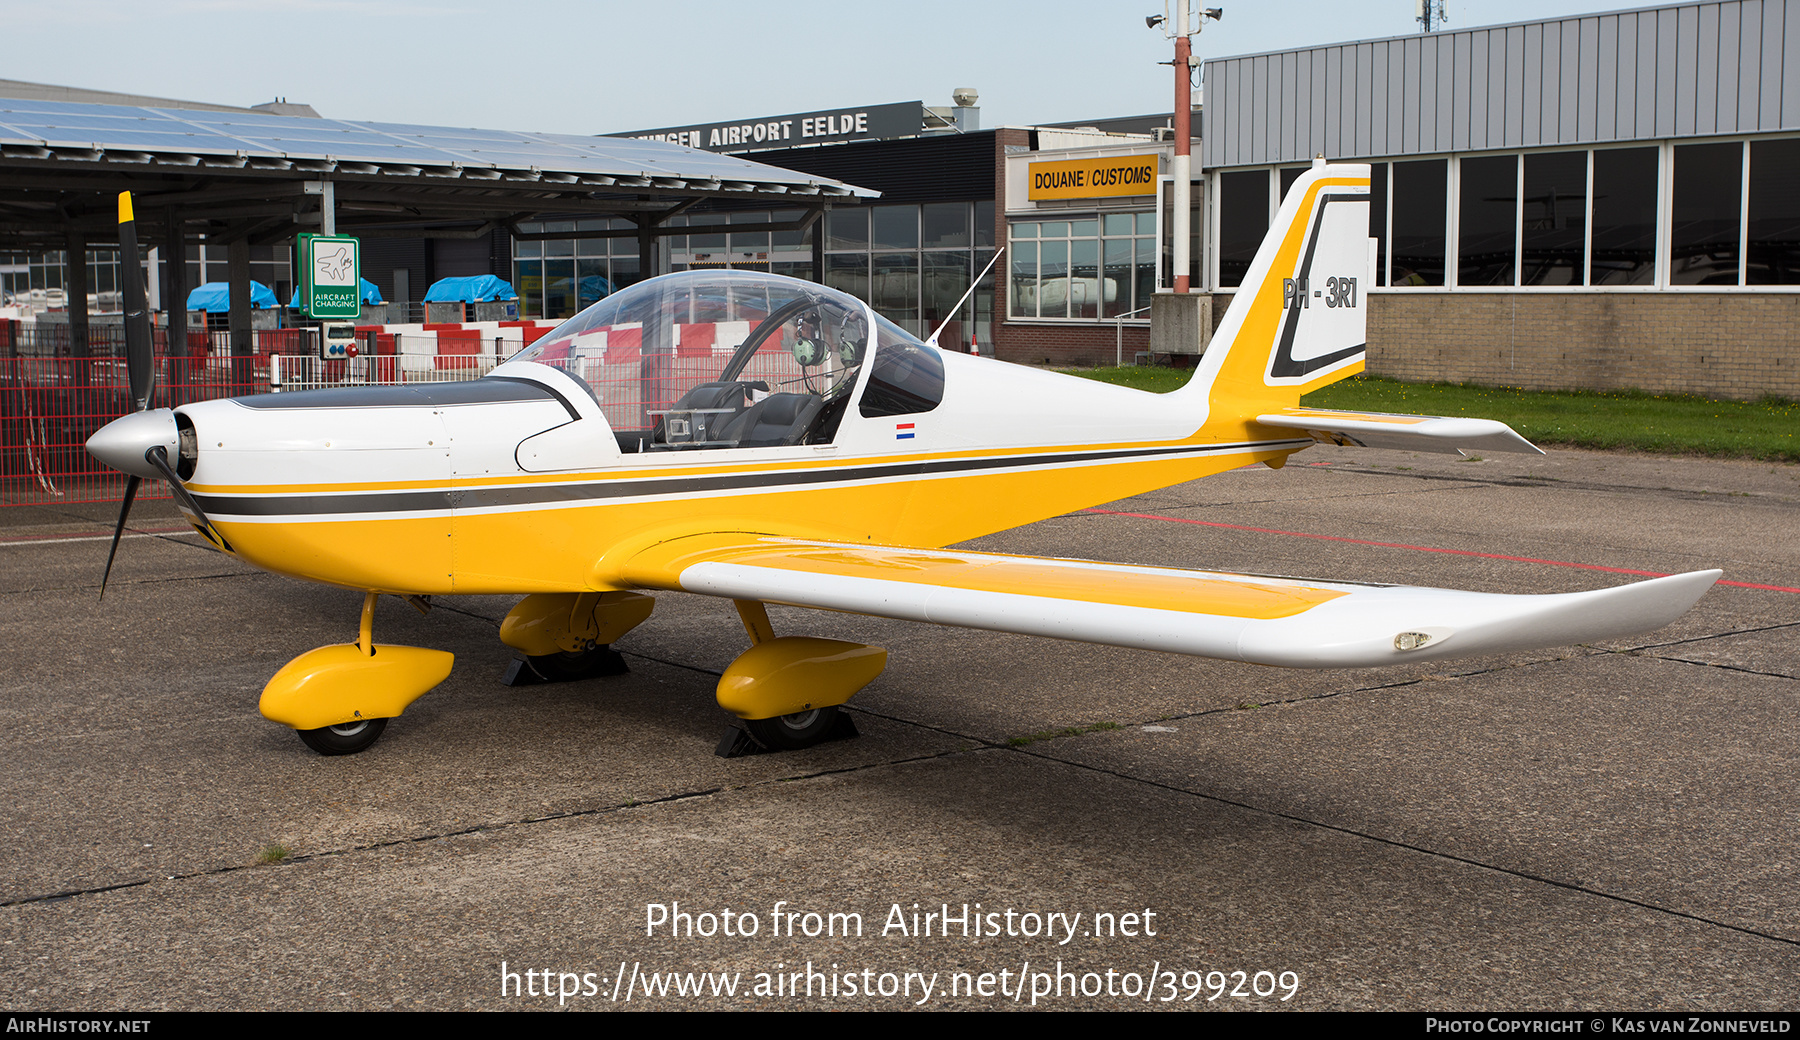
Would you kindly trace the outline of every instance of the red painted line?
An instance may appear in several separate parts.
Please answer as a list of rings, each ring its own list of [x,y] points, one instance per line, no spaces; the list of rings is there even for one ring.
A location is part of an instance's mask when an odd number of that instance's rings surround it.
[[[1229,529],[1376,547],[1393,548],[1590,570],[1649,577],[1667,577],[1667,573],[1554,560],[1368,540],[1265,528],[1141,513],[1095,509],[1088,509],[1083,512]],[[1800,588],[1721,580],[1716,584],[1800,594]]]

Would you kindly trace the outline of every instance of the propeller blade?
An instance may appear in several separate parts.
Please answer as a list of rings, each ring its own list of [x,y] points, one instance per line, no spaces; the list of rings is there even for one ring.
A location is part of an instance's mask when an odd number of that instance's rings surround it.
[[[142,413],[148,408],[155,386],[154,346],[130,192],[121,192],[118,197],[119,232],[126,357],[130,390],[135,412]],[[99,598],[103,600],[123,531],[143,477],[131,472],[128,479],[102,579]],[[192,499],[167,463],[165,448],[159,445],[153,449],[158,458],[146,460],[166,474],[177,494],[190,503]],[[195,511],[210,532],[211,526],[195,505]]]
[[[139,476],[131,475],[128,480],[103,576],[99,599],[103,600],[111,570],[128,516],[142,480]]]
[[[146,461],[161,473],[180,505],[194,516],[202,529],[202,534],[224,551],[230,551],[228,544],[212,524],[194,497],[185,486],[168,460],[166,449],[161,445],[155,445],[145,452]]]
[[[136,411],[147,409],[154,389],[155,379],[154,349],[130,192],[120,192],[118,199],[122,289],[125,314],[124,327],[130,390]]]

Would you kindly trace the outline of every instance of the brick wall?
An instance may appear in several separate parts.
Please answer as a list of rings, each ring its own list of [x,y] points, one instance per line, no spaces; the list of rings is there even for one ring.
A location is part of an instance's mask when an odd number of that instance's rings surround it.
[[[1417,382],[1460,382],[1541,390],[1637,390],[1744,399],[1773,395],[1800,400],[1800,295],[1744,292],[1548,293],[1372,293],[1368,295],[1368,373]],[[1214,325],[1223,317],[1232,295],[1215,295]]]
[[[1369,295],[1369,372],[1404,380],[1462,382],[1540,389],[1627,389],[1745,399],[1770,395],[1800,399],[1800,295],[1745,293],[1458,293]]]
[[[1118,334],[1112,321],[1096,324],[1060,324],[1007,322],[996,329],[996,356],[1006,360],[1025,364],[1062,366],[1112,366],[1118,353]],[[1137,352],[1148,350],[1149,332],[1147,325],[1124,326],[1122,355],[1125,364],[1133,364]]]

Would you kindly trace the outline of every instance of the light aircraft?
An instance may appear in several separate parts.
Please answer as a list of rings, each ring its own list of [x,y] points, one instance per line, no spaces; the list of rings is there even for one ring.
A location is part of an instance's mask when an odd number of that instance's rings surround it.
[[[773,631],[764,604],[775,603],[1285,666],[1361,667],[1578,643],[1656,629],[1683,613],[1721,574],[1714,569],[1569,595],[1502,595],[1000,555],[941,547],[1248,464],[1277,467],[1313,442],[1438,451],[1538,451],[1506,426],[1485,420],[1303,409],[1300,395],[1364,368],[1369,167],[1319,164],[1296,180],[1218,331],[1185,388],[1159,395],[934,348],[848,295],[814,283],[738,271],[681,272],[617,290],[477,381],[273,394],[147,410],[154,367],[138,284],[127,343],[136,413],[109,423],[87,443],[94,456],[129,475],[121,531],[140,479],[165,479],[191,524],[217,547],[270,571],[366,592],[358,640],[303,653],[269,680],[260,709],[324,755],[360,752],[412,701],[448,677],[452,654],[373,641],[377,595],[521,594],[500,635],[521,654],[514,680],[579,678],[622,668],[610,645],[647,617],[659,590],[733,599],[751,644],[718,681],[717,700],[766,748],[797,749],[831,737],[837,709],[885,668],[884,649]],[[122,243],[135,256],[128,197],[121,200]]]

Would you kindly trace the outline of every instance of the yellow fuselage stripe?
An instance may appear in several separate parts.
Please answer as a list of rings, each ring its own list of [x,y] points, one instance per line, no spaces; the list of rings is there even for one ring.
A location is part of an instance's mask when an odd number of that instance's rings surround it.
[[[666,538],[723,530],[823,540],[927,546],[947,545],[1293,452],[1291,444],[1212,454],[1120,459],[1085,464],[845,485],[813,484],[686,497],[549,504],[509,510],[402,517],[256,522],[215,521],[238,554],[254,565],[296,577],[362,589],[415,594],[569,592],[628,587],[620,576],[620,546],[632,551]],[[894,460],[877,455],[855,461],[873,466]]]

